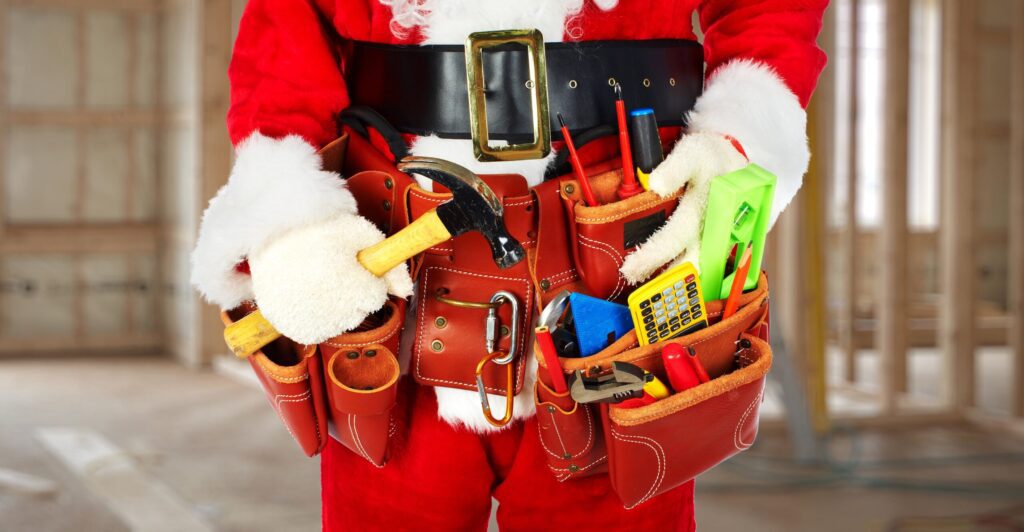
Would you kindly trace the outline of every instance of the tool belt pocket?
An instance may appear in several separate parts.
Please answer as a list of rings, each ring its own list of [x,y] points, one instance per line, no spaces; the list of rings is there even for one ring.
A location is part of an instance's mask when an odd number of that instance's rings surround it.
[[[607,456],[600,424],[600,412],[594,406],[578,403],[567,393],[556,393],[540,376],[535,386],[536,417],[541,444],[549,468],[559,481],[588,476],[606,471]]]
[[[751,445],[756,435],[759,410],[766,375],[771,365],[771,350],[767,342],[768,324],[768,289],[766,277],[762,274],[756,289],[741,295],[739,311],[723,321],[724,300],[706,302],[710,326],[685,336],[639,347],[635,331],[631,331],[597,354],[582,358],[558,358],[567,380],[578,370],[584,375],[593,376],[607,372],[615,361],[629,363],[653,374],[663,382],[668,382],[662,356],[663,347],[671,343],[692,348],[711,380],[649,404],[629,408],[613,403],[577,404],[568,392],[559,396],[550,386],[552,377],[542,356],[538,356],[537,414],[541,442],[546,451],[549,466],[560,480],[591,474],[585,467],[596,460],[608,462],[593,467],[594,472],[607,471],[614,489],[626,507],[631,508],[686,482]],[[601,421],[602,426],[585,454],[588,414]]]
[[[650,190],[623,200],[616,197],[616,191],[622,179],[621,168],[602,171],[591,175],[589,180],[596,196],[602,204],[597,206],[588,206],[581,198],[576,180],[563,180],[560,193],[570,222],[571,242],[575,242],[573,256],[577,271],[580,275],[589,295],[604,299],[615,300],[625,297],[628,293],[629,283],[618,273],[626,256],[664,224],[677,205],[677,197],[663,198]]]
[[[367,319],[360,328],[325,341],[320,346],[325,362],[323,367],[333,428],[331,434],[347,448],[377,466],[382,467],[388,459],[389,444],[398,426],[392,415],[397,399],[400,366],[396,356],[406,302],[393,298],[383,309]]]
[[[326,404],[321,366],[321,357],[317,346],[304,346],[282,336],[247,358],[269,400],[290,433],[307,456],[316,455],[324,448],[328,432]],[[230,325],[256,309],[250,305],[244,305],[221,314],[223,324]]]
[[[757,434],[759,409],[762,400],[766,374],[771,366],[771,350],[767,343],[752,335],[744,334],[739,341],[739,349],[735,351],[732,371],[704,383],[651,404],[635,408],[623,408],[613,405],[608,406],[602,419],[608,447],[609,475],[613,487],[627,508],[631,508],[686,482],[752,445]],[[664,371],[655,365],[646,369],[664,378]]]

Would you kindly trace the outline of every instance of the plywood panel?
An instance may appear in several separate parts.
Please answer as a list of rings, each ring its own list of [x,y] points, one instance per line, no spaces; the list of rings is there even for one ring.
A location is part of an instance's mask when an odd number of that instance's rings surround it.
[[[86,136],[85,162],[86,170],[85,174],[82,219],[86,223],[117,222],[126,221],[128,217],[126,197],[128,191],[128,176],[132,171],[125,145],[128,140],[128,130],[123,128],[94,128]]]
[[[128,27],[126,17],[116,12],[90,12],[85,14],[85,45],[87,69],[85,78],[85,104],[89,107],[103,107],[124,108],[128,102],[127,88],[129,83],[128,78],[128,61],[130,45],[128,41]]]
[[[128,328],[128,294],[137,290],[130,277],[124,257],[114,255],[84,256],[81,263],[83,325],[82,329],[85,336],[125,333]]]
[[[157,188],[157,159],[156,132],[155,128],[137,128],[134,135],[134,165],[135,177],[132,197],[130,198],[128,218],[133,221],[142,222],[154,222],[156,218]]]
[[[75,187],[75,168],[76,136],[73,130],[59,127],[44,126],[12,128],[9,133],[9,146],[6,173],[7,181],[3,183],[6,215],[7,221],[13,223],[54,222],[66,222],[74,220]]]
[[[157,73],[159,66],[158,61],[157,30],[158,20],[156,16],[151,14],[143,14],[136,17],[137,32],[136,51],[138,62],[135,69],[136,73],[134,81],[135,85],[135,98],[134,105],[141,107],[152,107],[156,105],[156,93]]]
[[[49,256],[45,257],[12,257],[1,260],[5,284],[15,288],[0,293],[3,321],[0,325],[0,336],[12,338],[28,338],[50,336],[71,336],[74,331],[73,290],[75,270],[72,258],[65,256]]]
[[[9,101],[12,106],[72,107],[76,102],[77,79],[80,66],[76,61],[76,29],[74,15],[65,12],[29,9],[12,9],[9,15],[9,32],[5,31],[8,49],[9,81]]]

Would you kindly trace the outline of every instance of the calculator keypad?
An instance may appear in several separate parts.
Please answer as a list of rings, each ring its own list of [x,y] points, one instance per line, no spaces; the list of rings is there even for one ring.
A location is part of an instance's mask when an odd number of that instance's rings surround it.
[[[636,319],[639,326],[638,335],[649,344],[684,335],[705,327],[707,323],[702,304],[696,275],[686,271],[685,277],[666,280],[659,284],[657,280],[651,282],[658,288],[651,287],[652,292],[645,292],[649,297],[636,303],[631,301],[633,308],[639,310]]]

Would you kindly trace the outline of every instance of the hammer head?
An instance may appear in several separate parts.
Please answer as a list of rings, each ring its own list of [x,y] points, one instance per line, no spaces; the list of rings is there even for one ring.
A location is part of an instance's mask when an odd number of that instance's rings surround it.
[[[438,206],[436,210],[439,218],[453,237],[469,231],[476,231],[483,235],[491,248],[494,260],[499,268],[507,268],[519,263],[526,255],[520,243],[508,233],[503,220],[503,209],[500,201],[489,187],[476,175],[468,169],[445,160],[427,157],[407,156],[399,162],[398,169],[404,172],[422,175],[442,185],[452,193],[452,199]]]

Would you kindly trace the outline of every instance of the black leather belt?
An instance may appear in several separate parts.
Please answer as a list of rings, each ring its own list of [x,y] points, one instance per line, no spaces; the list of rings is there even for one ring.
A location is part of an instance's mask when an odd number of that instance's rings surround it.
[[[703,49],[698,42],[684,40],[649,40],[645,41],[593,41],[545,44],[547,67],[547,88],[552,138],[560,138],[555,114],[561,112],[574,132],[615,123],[613,83],[621,83],[628,108],[650,107],[654,109],[660,126],[683,126],[686,113],[691,109],[703,86]],[[445,138],[471,139],[464,46],[459,45],[409,46],[354,42],[344,67],[352,105],[362,105],[374,108],[402,132],[420,135],[432,133]],[[532,120],[529,96],[529,56],[525,47],[505,44],[484,51],[483,61],[486,83],[485,95],[490,138],[512,142],[529,141],[532,137]]]

